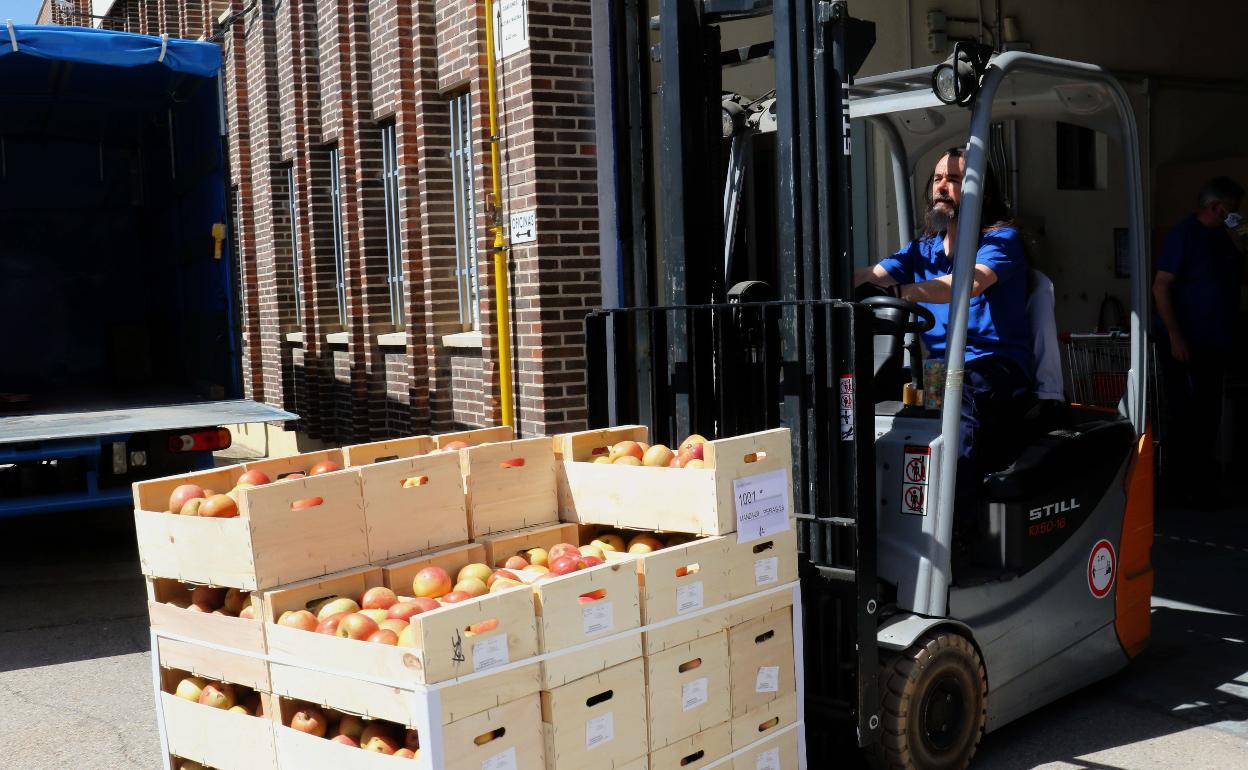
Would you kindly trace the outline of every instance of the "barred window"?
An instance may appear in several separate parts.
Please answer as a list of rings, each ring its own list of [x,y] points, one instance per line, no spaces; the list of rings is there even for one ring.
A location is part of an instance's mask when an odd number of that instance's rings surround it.
[[[382,127],[383,181],[385,209],[388,280],[392,323],[398,328],[405,326],[406,312],[406,297],[403,268],[400,222],[399,189],[399,164],[397,150],[396,126],[392,124]]]
[[[450,111],[451,145],[449,154],[453,189],[456,255],[456,273],[461,326],[466,332],[480,329],[478,275],[478,241],[476,235],[476,223],[477,215],[472,133],[472,120],[470,94],[464,93],[452,98],[449,103]]]
[[[292,288],[294,299],[295,316],[298,321],[302,322],[300,257],[299,250],[299,230],[297,214],[297,193],[294,169],[292,165],[286,167],[287,211],[289,219],[292,274]]]
[[[338,308],[338,321],[344,328],[347,324],[347,303],[345,281],[345,258],[343,240],[343,230],[341,206],[341,194],[339,160],[339,152],[337,147],[329,148],[328,159],[330,178],[330,199],[332,214],[335,277]]]

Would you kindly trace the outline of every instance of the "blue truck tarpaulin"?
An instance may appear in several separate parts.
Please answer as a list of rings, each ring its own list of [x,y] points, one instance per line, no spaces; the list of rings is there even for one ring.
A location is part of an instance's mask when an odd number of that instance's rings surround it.
[[[0,27],[0,62],[14,54],[23,54],[49,60],[122,67],[162,66],[174,72],[204,77],[214,77],[220,68],[220,50],[217,44],[86,28],[26,25]]]

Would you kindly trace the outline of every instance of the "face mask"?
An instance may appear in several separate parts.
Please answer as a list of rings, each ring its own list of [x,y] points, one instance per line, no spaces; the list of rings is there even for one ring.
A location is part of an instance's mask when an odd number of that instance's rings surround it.
[[[1226,217],[1224,221],[1225,226],[1230,229],[1237,229],[1243,220],[1242,216],[1236,212],[1231,212]]]

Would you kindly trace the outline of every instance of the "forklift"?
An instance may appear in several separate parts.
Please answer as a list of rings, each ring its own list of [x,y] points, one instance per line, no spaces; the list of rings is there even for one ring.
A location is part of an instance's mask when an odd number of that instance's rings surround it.
[[[982,735],[1121,669],[1147,646],[1150,633],[1153,447],[1147,417],[1147,261],[1138,135],[1129,99],[1112,74],[1092,65],[961,41],[941,65],[854,80],[874,41],[874,25],[851,17],[844,1],[629,0],[595,5],[596,106],[599,119],[604,305],[585,319],[590,427],[642,422],[659,442],[694,433],[724,436],[783,426],[791,429],[803,599],[805,685],[803,766],[821,767],[855,746],[875,768],[967,768]],[[1103,132],[1122,155],[1131,272],[1130,367],[1117,410],[1068,403],[1032,412],[1018,428],[1026,446],[1008,467],[984,477],[976,511],[955,511],[954,498],[965,343],[984,184],[999,122],[1059,121]],[[933,152],[952,146],[966,147],[940,408],[929,408],[922,397],[923,350],[914,338],[933,323],[929,309],[897,298],[857,296],[851,279],[856,255],[863,264],[862,206],[853,195],[857,131],[868,124],[889,161],[900,243],[914,239],[915,184],[923,186]],[[774,90],[750,97],[723,92],[723,70],[749,62],[774,68]],[[773,38],[734,48],[721,45],[723,30],[745,19]],[[955,514],[976,524],[955,529]]]

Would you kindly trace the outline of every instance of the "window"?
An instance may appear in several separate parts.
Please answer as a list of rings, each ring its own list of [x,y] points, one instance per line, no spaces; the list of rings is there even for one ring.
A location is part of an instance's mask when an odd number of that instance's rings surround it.
[[[461,325],[466,332],[480,329],[478,277],[478,246],[476,234],[476,220],[475,181],[473,155],[471,103],[469,94],[465,93],[451,98],[450,105],[451,148],[449,154],[451,169],[455,219],[456,271]]]
[[[345,281],[345,259],[343,241],[343,231],[341,207],[341,195],[339,161],[339,152],[336,146],[328,151],[328,159],[330,178],[330,200],[332,212],[333,240],[335,263],[335,277],[338,308],[338,321],[345,328],[347,324],[347,307]]]
[[[302,322],[300,261],[299,246],[299,230],[296,203],[297,192],[293,164],[285,169],[287,194],[287,214],[289,218],[290,234],[289,232],[292,264],[292,288],[294,299],[295,315],[297,322]]]
[[[404,279],[400,227],[399,192],[399,163],[397,153],[396,125],[391,124],[382,128],[383,178],[385,209],[388,280],[392,323],[398,328],[405,326],[406,310],[406,293],[404,289]]]
[[[1091,190],[1106,189],[1108,173],[1106,136],[1089,128],[1058,122],[1056,136],[1057,188],[1061,190]]]

